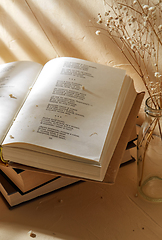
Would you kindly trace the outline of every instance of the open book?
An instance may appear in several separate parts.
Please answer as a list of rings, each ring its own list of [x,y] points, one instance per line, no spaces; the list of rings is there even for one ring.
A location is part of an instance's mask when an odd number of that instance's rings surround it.
[[[70,58],[57,58],[48,62],[44,67],[37,63],[31,62],[17,62],[5,64],[0,67],[0,109],[1,113],[0,128],[1,157],[3,161],[14,162],[33,167],[47,170],[78,177],[102,181],[104,178],[109,164],[137,95],[131,78],[127,76],[124,70],[114,68],[78,59]]]

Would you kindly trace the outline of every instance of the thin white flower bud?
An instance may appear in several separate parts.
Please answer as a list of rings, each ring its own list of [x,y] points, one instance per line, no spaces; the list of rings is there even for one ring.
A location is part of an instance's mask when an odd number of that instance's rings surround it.
[[[149,6],[148,5],[144,5],[143,8],[143,9],[148,10],[149,8]]]
[[[161,76],[161,74],[159,72],[155,72],[154,76],[155,74],[155,77],[160,78]]]
[[[102,19],[100,19],[96,22],[99,24],[102,24]]]
[[[101,31],[98,30],[94,33],[96,33],[96,35],[100,35]]]
[[[131,48],[134,52],[136,49],[136,48],[135,44],[133,44],[132,43]]]
[[[162,30],[162,25],[159,25],[158,28],[159,32],[160,31]]]
[[[152,8],[151,6],[148,10],[151,12],[155,11],[156,9],[156,7],[154,5]]]

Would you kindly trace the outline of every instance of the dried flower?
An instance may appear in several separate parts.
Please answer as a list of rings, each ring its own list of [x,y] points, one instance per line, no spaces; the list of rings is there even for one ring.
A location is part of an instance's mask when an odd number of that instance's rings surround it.
[[[151,6],[148,10],[151,12],[155,11],[156,9],[156,7],[154,5],[152,8]]]
[[[96,33],[96,35],[100,35],[101,31],[98,30],[94,33]]]
[[[131,48],[134,52],[136,50],[136,46],[137,45],[133,44],[132,43]]]
[[[159,72],[155,72],[155,76],[156,78],[160,78],[161,76]]]
[[[108,16],[110,12],[108,11],[106,11],[105,14],[105,16]]]
[[[143,8],[143,9],[148,10],[149,8],[149,6],[148,5],[144,5]]]
[[[100,19],[102,18],[98,19],[97,23],[100,24],[102,23],[102,19]]]
[[[160,31],[162,30],[162,25],[159,25],[158,28],[159,32]]]

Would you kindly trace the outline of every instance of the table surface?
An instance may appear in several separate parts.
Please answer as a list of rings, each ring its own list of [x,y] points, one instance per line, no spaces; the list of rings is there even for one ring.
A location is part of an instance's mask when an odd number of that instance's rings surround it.
[[[136,184],[136,163],[132,163],[128,165],[120,168],[116,183],[112,185],[88,182],[84,182],[50,194],[29,202],[10,209],[9,209],[1,195],[0,198],[0,239],[5,240],[9,239],[16,240],[22,240],[31,239],[30,232],[32,230],[37,239],[49,240],[53,239],[66,240],[78,240],[82,239],[87,240],[105,240],[109,239],[114,240],[118,239],[122,240],[129,239],[134,240],[138,239],[147,240],[152,240],[161,239],[162,233],[162,203],[151,203],[144,200],[139,196],[136,196],[137,191]]]
[[[136,163],[122,167],[119,171],[115,185],[110,185],[88,182],[84,182],[56,192],[11,209],[10,210],[0,194],[0,240],[24,240],[32,238],[28,232],[32,230],[38,240],[109,240],[125,240],[129,239],[134,240],[155,240],[162,239],[162,204],[154,204],[146,201],[141,198],[136,196],[137,191],[136,182]],[[44,64],[49,60],[58,56],[68,56],[86,59],[92,61],[112,66],[120,67],[126,69],[128,74],[135,80],[136,89],[139,91],[145,89],[139,78],[127,62],[123,61],[123,56],[110,40],[103,33],[100,37],[95,35],[96,27],[93,22],[96,22],[98,11],[103,9],[102,1],[95,1],[79,0],[75,1],[71,0],[66,1],[50,0],[29,0],[22,0],[12,1],[0,0],[1,13],[0,17],[2,25],[0,29],[1,37],[0,45],[1,49],[0,59],[0,63],[21,60],[31,60]]]

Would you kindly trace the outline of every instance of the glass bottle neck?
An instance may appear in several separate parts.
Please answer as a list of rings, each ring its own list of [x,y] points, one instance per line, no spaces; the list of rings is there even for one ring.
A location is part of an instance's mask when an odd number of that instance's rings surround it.
[[[148,98],[145,103],[145,109],[146,115],[147,115],[151,117],[162,117],[162,95],[155,95],[153,96]]]

